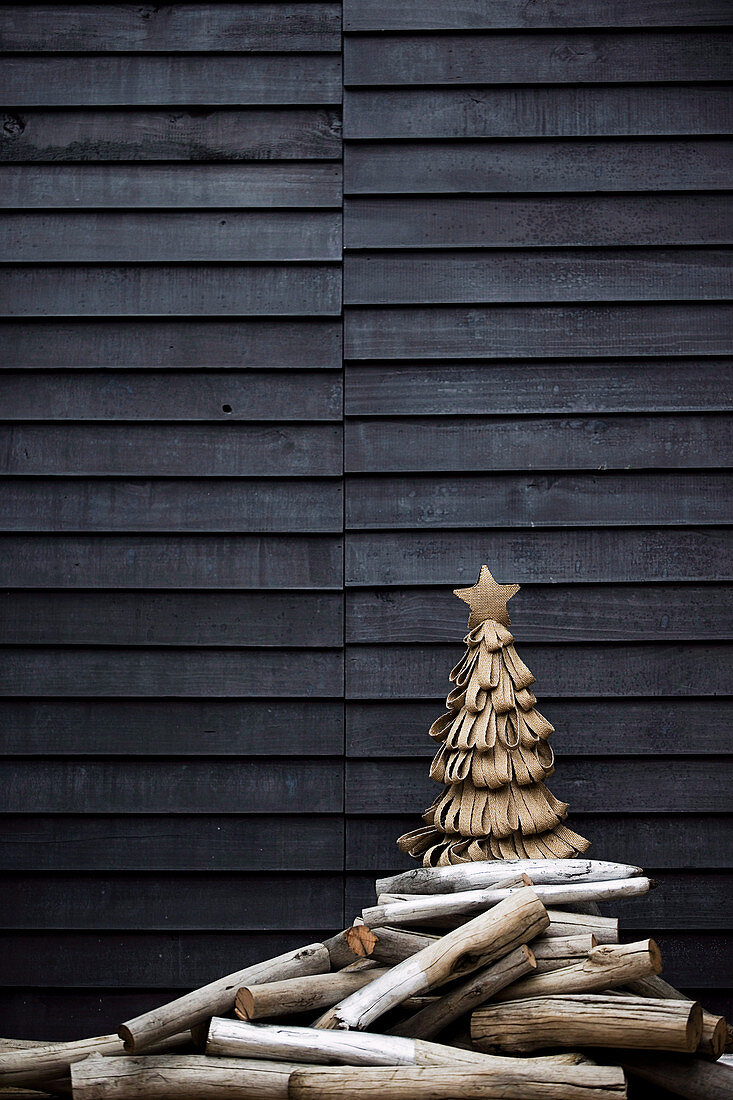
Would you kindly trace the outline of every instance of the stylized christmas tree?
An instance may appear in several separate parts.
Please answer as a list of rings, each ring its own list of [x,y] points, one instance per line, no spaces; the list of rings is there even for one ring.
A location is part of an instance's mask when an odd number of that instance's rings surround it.
[[[506,603],[519,589],[519,585],[499,585],[484,564],[475,586],[453,592],[470,606],[466,653],[448,677],[456,685],[446,699],[447,711],[432,726],[429,734],[441,744],[431,766],[430,777],[448,787],[422,816],[426,825],[399,838],[398,847],[432,867],[482,860],[530,858],[569,858],[586,851],[590,843],[564,826],[568,805],[555,799],[543,782],[553,773],[553,752],[547,741],[554,728],[535,707],[536,698],[529,689],[536,679],[516,652]]]

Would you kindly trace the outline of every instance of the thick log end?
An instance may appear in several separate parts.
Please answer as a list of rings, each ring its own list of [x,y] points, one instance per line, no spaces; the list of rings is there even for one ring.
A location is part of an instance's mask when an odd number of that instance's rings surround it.
[[[236,994],[234,1010],[237,1017],[243,1021],[248,1022],[252,1019],[252,1015],[254,1011],[254,998],[249,988],[245,987],[241,987]]]
[[[356,924],[346,930],[345,935],[347,944],[356,957],[367,957],[372,954],[379,939],[370,928],[363,924]]]
[[[131,1053],[135,1053],[135,1037],[126,1024],[121,1024],[117,1034],[122,1041],[126,1052]]]
[[[655,974],[659,974],[662,969],[662,959],[661,952],[657,944],[653,939],[649,939],[648,942],[649,958]]]

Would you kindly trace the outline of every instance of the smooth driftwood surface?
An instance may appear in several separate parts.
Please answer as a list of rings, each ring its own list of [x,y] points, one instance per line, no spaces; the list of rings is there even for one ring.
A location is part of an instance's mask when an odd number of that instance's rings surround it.
[[[494,862],[474,862],[438,868],[416,868],[376,880],[376,893],[440,894],[467,890],[488,888],[493,883],[522,874],[527,874],[535,885],[562,884],[624,879],[643,874],[641,868],[624,864],[576,858],[551,860],[543,859]]]
[[[74,1064],[71,1071],[74,1100],[163,1100],[278,1100],[288,1100],[288,1084],[292,1072],[303,1067],[285,1062],[216,1058],[200,1055],[185,1056],[145,1055],[108,1058],[91,1057]]]
[[[338,1067],[319,1070],[297,1070],[290,1076],[290,1100],[342,1100],[346,1097],[356,1100],[455,1100],[458,1096],[464,1100],[611,1100],[620,1100],[626,1096],[624,1072],[618,1067],[589,1065],[526,1065],[527,1060],[504,1060],[507,1064],[500,1067],[463,1069],[418,1068],[404,1067],[388,1070],[381,1068],[367,1070]]]
[[[442,937],[424,932],[416,932],[387,927],[377,927],[371,930],[376,938],[376,942],[372,948],[371,958],[379,963],[389,966],[393,966],[410,958],[419,952],[436,943]]]
[[[410,900],[389,902],[366,908],[361,912],[364,923],[371,927],[382,924],[410,924],[466,914],[470,915],[493,906],[519,890],[526,889],[527,885],[515,887],[465,891],[439,895],[415,895]],[[545,905],[573,904],[579,902],[610,900],[639,896],[648,892],[652,884],[648,878],[641,876],[634,878],[563,885],[532,885],[532,889]]]
[[[213,1016],[233,1009],[237,990],[251,983],[279,980],[330,971],[330,953],[322,943],[314,943],[237,971],[122,1024],[118,1032],[127,1052],[137,1052],[168,1036],[185,1029],[189,1029]]]
[[[549,918],[543,904],[530,887],[524,887],[511,895],[495,907],[435,941],[415,955],[394,967],[386,974],[339,1003],[316,1023],[316,1027],[361,1029],[411,996],[423,993],[446,982],[482,968],[540,934],[549,924]]]
[[[487,968],[473,975],[433,1003],[389,1030],[390,1034],[430,1040],[451,1023],[485,1002],[497,992],[533,969],[536,965],[533,953],[527,945],[523,944]]]
[[[697,1051],[699,1055],[716,1060],[724,1053],[728,1035],[728,1026],[725,1017],[715,1015],[703,1008],[702,1035]],[[628,982],[627,987],[631,993],[642,996],[675,1000],[691,1000],[656,974]]]
[[[238,990],[235,1002],[235,1013],[241,1020],[248,1021],[309,1012],[329,1007],[387,972],[384,968],[375,967],[370,969],[321,974],[243,987]]]
[[[618,943],[619,935],[618,918],[599,916],[549,909],[550,924],[542,939],[559,937],[566,938],[579,934],[589,932],[593,934],[599,944],[608,943]]]
[[[376,940],[372,931],[362,924],[355,924],[323,942],[328,952],[331,963],[331,970],[339,970],[362,958],[368,957],[372,952]]]
[[[117,1056],[124,1054],[124,1047],[118,1035],[107,1035],[65,1042],[36,1044],[0,1053],[0,1088],[43,1088],[58,1079],[68,1078],[70,1065],[92,1055]],[[159,1047],[168,1050],[186,1045],[191,1040],[188,1032],[180,1032],[161,1042]]]
[[[693,1053],[699,1042],[702,1025],[702,1011],[699,1003],[607,995],[578,994],[513,1001],[482,1007],[474,1012],[471,1019],[471,1037],[478,1050],[522,1052],[554,1046],[635,1048]]]
[[[623,986],[636,979],[660,972],[662,965],[661,954],[657,945],[653,940],[642,940],[630,944],[614,945],[601,945],[592,949],[581,962],[555,970],[536,974],[523,978],[497,993],[495,1001],[509,1001],[567,993],[588,993]]]
[[[532,949],[537,960],[544,959],[561,959],[586,954],[599,944],[596,938],[590,931],[567,937],[561,937],[547,938],[546,934],[534,941]]]
[[[624,1069],[629,1073],[688,1100],[733,1100],[733,1068],[720,1063],[714,1063],[698,1058],[663,1056],[638,1055],[634,1052],[620,1051],[618,1057]]]

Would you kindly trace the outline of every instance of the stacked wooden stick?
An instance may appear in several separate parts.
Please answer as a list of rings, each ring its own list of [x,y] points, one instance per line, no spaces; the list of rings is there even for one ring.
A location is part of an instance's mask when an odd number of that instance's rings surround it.
[[[0,1090],[12,1089],[14,1097],[72,1092],[76,1100],[147,1098],[326,1100],[355,1095],[360,1100],[439,1100],[458,1096],[536,1100],[609,1100],[626,1096],[626,1074],[651,1081],[689,1098],[733,1098],[733,1069],[716,1062],[727,1044],[727,1025],[660,979],[661,955],[653,940],[620,945],[617,919],[600,915],[597,903],[643,895],[653,885],[638,868],[581,859],[475,863],[413,870],[377,882],[378,899],[351,927],[333,937],[238,971],[121,1025],[119,1035],[48,1045],[0,1043]]]

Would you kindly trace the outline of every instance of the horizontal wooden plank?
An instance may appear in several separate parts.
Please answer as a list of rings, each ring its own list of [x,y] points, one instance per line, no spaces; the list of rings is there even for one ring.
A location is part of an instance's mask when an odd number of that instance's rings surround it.
[[[341,150],[341,115],[335,110],[311,108],[253,108],[167,109],[163,107],[142,109],[102,108],[56,110],[39,108],[25,108],[5,113],[3,130],[0,134],[0,162],[50,162],[182,160],[198,161],[293,159],[326,159],[339,157]]]
[[[369,90],[347,89],[344,94],[344,138],[349,139],[548,137],[713,135],[728,134],[733,123],[733,95],[722,85],[655,85],[596,86],[579,84],[548,87],[529,86],[507,89],[499,87],[471,86],[452,88]]]
[[[192,815],[55,816],[7,814],[0,816],[0,868],[10,871],[179,871],[187,873],[195,871],[272,871],[291,868],[302,872],[343,870],[344,828],[340,815],[239,816],[228,813],[224,816]]]
[[[272,694],[295,697],[337,697],[343,691],[343,657],[338,650],[270,649],[142,649],[39,648],[6,648],[0,678],[0,695],[38,696],[145,697],[154,696],[221,698],[267,697]]]
[[[585,83],[727,80],[730,75],[730,42],[729,31],[652,30],[586,31],[565,29],[557,32],[506,35],[474,30],[470,33],[387,35],[382,32],[344,40],[344,81],[346,85],[419,85]]]
[[[567,249],[551,250],[534,249],[449,252],[372,252],[347,255],[344,262],[344,300],[347,305],[444,303],[541,302],[726,299],[733,294],[730,254],[726,249]],[[14,310],[13,285],[9,284],[10,308]]]
[[[0,589],[0,644],[25,645],[224,646],[297,646],[306,648],[341,645],[343,633],[343,598],[340,592],[323,593],[218,591],[214,592],[121,592],[108,589],[94,591]]]
[[[543,141],[459,141],[435,143],[430,141],[347,143],[344,152],[345,188],[347,193],[380,194],[419,193],[589,192],[727,189],[730,185],[729,168],[730,144],[726,139],[690,138],[678,140],[662,139]]]
[[[9,987],[69,987],[73,989],[109,988],[118,990],[144,987],[180,991],[169,995],[158,993],[154,1003],[161,1004],[187,990],[212,981],[226,974],[332,934],[342,926],[339,914],[332,910],[330,926],[325,919],[319,930],[302,929],[285,932],[224,932],[220,933],[170,932],[137,933],[113,932],[6,932],[0,936],[0,949],[11,965],[4,969],[4,986]]]
[[[730,497],[730,475],[726,472],[641,471],[630,473],[556,473],[532,475],[514,474],[397,477],[350,477],[346,488],[347,528],[354,529],[478,527],[653,525],[723,523],[731,521],[726,502]]]
[[[342,529],[342,485],[338,479],[306,481],[299,479],[165,479],[31,477],[14,479],[9,493],[9,481],[1,482],[0,531],[190,532],[195,533],[240,532],[339,533]]]
[[[319,51],[340,49],[340,5],[336,3],[225,2],[221,3],[192,3],[142,7],[116,3],[84,3],[5,5],[0,6],[0,48],[7,51],[69,51],[73,50],[186,52],[193,51]]]
[[[341,164],[325,162],[286,162],[279,163],[258,162],[229,164],[110,164],[88,163],[81,173],[75,165],[0,165],[0,208],[181,208],[338,207],[341,201]]]
[[[608,585],[553,585],[523,586],[510,605],[513,634],[526,641],[567,641],[726,640],[733,632],[733,585]],[[379,642],[387,637],[391,642],[450,642],[461,638],[466,626],[465,605],[447,589],[417,588],[353,589],[346,594],[346,641],[353,643]],[[30,610],[27,616],[18,612],[19,621],[33,617]],[[17,607],[23,607],[23,598],[19,592]],[[114,615],[114,596],[110,604],[110,615]],[[41,592],[32,598],[43,601]]]
[[[343,385],[339,373],[322,371],[292,371],[288,372],[252,371],[182,371],[78,370],[36,370],[0,371],[0,419],[9,420],[211,421],[340,420]]]
[[[733,816],[678,814],[672,815],[631,813],[620,815],[577,814],[573,812],[570,819],[573,828],[592,841],[592,858],[633,863],[642,860],[648,872],[660,869],[680,870],[733,869]],[[404,869],[415,866],[414,860],[397,851],[396,838],[415,826],[414,813],[412,817],[376,817],[370,815],[346,818],[347,869],[382,875],[385,868]]]
[[[0,221],[0,243],[4,262],[34,262],[137,263],[194,261],[341,260],[341,217],[337,211],[289,210],[253,211],[222,210],[208,213],[181,209],[177,211],[115,212],[60,212],[6,213]]]
[[[570,804],[571,812],[588,813],[725,813],[730,809],[729,789],[731,768],[727,758],[684,759],[684,767],[676,766],[674,759],[634,758],[632,767],[625,758],[583,759],[564,756],[558,758],[556,770],[549,783],[552,794]],[[429,779],[423,761],[352,761],[346,764],[346,811],[351,814],[419,812],[433,801],[443,788]]]
[[[326,319],[291,320],[242,318],[229,321],[198,317],[173,321],[138,318],[133,321],[114,319],[105,320],[67,319],[8,321],[0,322],[0,367],[25,368],[89,367],[106,368],[131,367],[157,370],[168,367],[223,368],[325,368],[341,370],[341,321]]]
[[[279,932],[340,924],[343,886],[341,873],[324,875],[282,874],[236,875],[179,873],[83,875],[68,873],[34,874],[11,873],[4,875],[8,888],[0,894],[0,929],[5,930],[114,930],[130,928],[136,931],[189,930]],[[707,875],[709,914],[705,927],[716,927],[721,886]]]
[[[348,309],[345,314],[345,353],[347,358],[492,358],[539,358],[576,356],[705,355],[724,355],[733,353],[731,330],[732,307],[724,303],[662,303],[565,305],[524,307],[382,308]]]
[[[338,476],[342,470],[342,429],[340,424],[236,424],[98,423],[22,423],[0,425],[0,474],[29,474],[218,477]]]
[[[124,748],[125,755],[178,757],[197,756],[286,756],[298,752],[311,757],[343,754],[344,720],[342,701],[282,700],[278,698],[265,704],[244,699],[65,699],[59,700],[3,699],[0,703],[6,754],[30,756],[118,756]],[[124,730],[124,747],[119,733]]]
[[[705,753],[726,753],[729,749],[730,704],[727,699],[695,698],[613,699],[598,701],[592,699],[550,698],[542,696],[538,705],[555,727],[557,741],[563,752],[577,756],[636,755],[663,755],[672,751],[677,755],[693,755]],[[428,734],[429,727],[445,709],[443,698],[432,701],[349,702],[346,708],[347,755],[356,758],[388,756],[432,759],[438,745]],[[517,632],[522,652],[526,635]],[[17,743],[12,737],[12,724],[10,746]]]
[[[162,814],[239,813],[270,815],[280,813],[339,813],[342,808],[343,765],[340,760],[291,759],[250,762],[246,759],[236,758],[228,760],[178,762],[129,760],[84,762],[66,761],[15,761],[0,766],[3,777],[0,805],[3,811],[22,813]]]
[[[675,412],[724,410],[728,405],[728,394],[733,392],[733,359],[708,359],[584,360],[438,362],[429,360],[398,363],[348,363],[345,378],[345,412],[347,416],[468,415],[554,413]],[[13,400],[23,409],[25,401],[12,385]],[[0,376],[0,401],[3,394],[3,380]]]
[[[424,531],[365,533],[349,533],[346,540],[346,585],[394,586],[435,584],[453,587],[474,584],[479,561],[489,561],[497,576],[506,576],[519,583],[555,583],[724,580],[733,578],[729,532],[724,528],[689,527],[685,529],[647,527],[643,528],[503,530],[491,527],[485,530]]]
[[[718,194],[632,195],[571,195],[531,198],[512,196],[492,197],[386,198],[346,198],[344,210],[345,247],[363,249],[569,246],[686,245],[724,244],[733,240],[733,197]],[[50,228],[58,225],[57,216],[44,218]]]
[[[345,471],[353,473],[510,470],[515,469],[624,469],[706,467],[727,466],[733,442],[732,425],[727,414],[711,415],[621,415],[560,417],[556,416],[502,418],[464,417],[413,417],[387,421],[371,419],[348,421],[345,426]],[[12,431],[6,462],[14,469],[23,467],[15,452],[28,455],[23,461],[33,465],[33,434],[26,444],[24,427]],[[47,446],[53,446],[51,432]]]
[[[733,694],[730,674],[726,665],[733,651],[731,644],[693,643],[623,644],[609,643],[521,645],[521,655],[536,677],[539,697],[548,692],[555,696],[624,698],[628,696],[651,697],[699,696],[703,684],[708,695]],[[461,653],[461,645],[403,646],[386,644],[381,646],[349,646],[346,656],[347,678],[347,699],[435,699],[449,690],[448,673]]]
[[[196,54],[176,55],[166,50],[160,54],[67,54],[31,56],[6,55],[0,59],[0,98],[8,105],[63,107],[89,106],[93,107],[178,105],[183,106],[341,104],[341,59],[335,53],[267,55]],[[79,81],[79,69],[83,67],[84,79]],[[707,49],[708,61],[715,63]]]
[[[447,7],[438,0],[404,0],[398,7],[385,0],[344,0],[344,29],[349,31],[392,30],[449,30],[494,28],[498,29],[531,28],[611,27],[698,26],[724,24],[728,22],[729,9],[724,0],[646,0],[643,7],[631,0],[565,0],[560,4],[547,0],[540,0],[528,6],[524,0],[495,0],[488,6],[484,0],[462,0],[459,8]]]
[[[339,314],[341,309],[341,279],[337,264],[241,264],[221,265],[160,264],[137,266],[47,264],[41,267],[30,265],[6,266],[0,269],[0,293],[4,297],[6,316],[95,316],[104,315],[131,316],[183,316],[198,314],[213,316]]]
[[[55,533],[47,535],[0,536],[0,584],[11,587],[177,589],[251,588],[256,589],[340,589],[342,581],[342,542],[340,537],[315,536],[199,535],[67,535]]]

